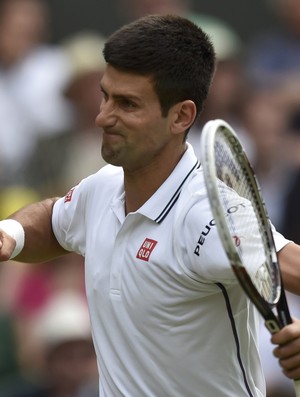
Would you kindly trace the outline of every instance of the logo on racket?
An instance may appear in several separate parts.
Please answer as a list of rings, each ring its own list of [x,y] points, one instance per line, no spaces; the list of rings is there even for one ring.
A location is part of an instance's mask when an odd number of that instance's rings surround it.
[[[233,239],[234,243],[236,247],[239,247],[241,243],[241,241],[239,237],[235,235],[234,234]]]

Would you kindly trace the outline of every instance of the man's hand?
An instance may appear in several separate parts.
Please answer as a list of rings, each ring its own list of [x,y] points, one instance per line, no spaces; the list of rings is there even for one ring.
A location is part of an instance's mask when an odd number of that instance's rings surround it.
[[[293,323],[286,326],[276,334],[272,335],[271,340],[272,343],[278,345],[274,350],[273,353],[276,358],[278,358],[279,363],[283,370],[283,372],[287,377],[295,380],[300,379],[300,320],[293,318]]]
[[[0,228],[0,262],[9,260],[16,246],[16,242],[14,238],[9,235],[2,230]]]

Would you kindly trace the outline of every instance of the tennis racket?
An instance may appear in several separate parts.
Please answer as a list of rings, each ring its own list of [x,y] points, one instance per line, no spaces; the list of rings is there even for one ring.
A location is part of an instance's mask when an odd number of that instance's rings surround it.
[[[205,183],[210,204],[220,238],[232,268],[242,288],[264,318],[266,327],[272,334],[277,332],[286,325],[292,322],[284,289],[270,222],[257,180],[243,148],[237,136],[231,126],[222,120],[212,120],[205,124],[201,136],[201,160],[203,168]],[[300,397],[300,380],[294,382],[297,397]]]

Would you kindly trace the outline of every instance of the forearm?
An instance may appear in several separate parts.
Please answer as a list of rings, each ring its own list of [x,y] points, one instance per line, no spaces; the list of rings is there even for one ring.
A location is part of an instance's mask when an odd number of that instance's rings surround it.
[[[40,202],[29,205],[12,214],[9,218],[17,221],[21,223],[24,229],[25,235],[25,239],[24,246],[19,255],[14,258],[14,260],[24,262],[40,262],[68,253],[58,243],[53,233],[52,226],[52,214],[53,206],[57,198],[53,198],[51,199],[47,199]]]
[[[298,295],[300,295],[300,246],[293,243],[289,243],[278,253],[279,263],[280,263],[283,279],[284,287],[289,291]]]

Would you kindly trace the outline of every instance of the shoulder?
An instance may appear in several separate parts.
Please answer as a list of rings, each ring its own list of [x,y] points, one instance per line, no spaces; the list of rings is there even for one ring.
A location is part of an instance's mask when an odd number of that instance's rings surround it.
[[[75,186],[71,188],[67,195],[71,192],[73,196],[73,194],[78,197],[80,196],[83,197],[92,196],[90,195],[97,194],[100,198],[103,194],[107,195],[110,191],[114,191],[123,185],[123,171],[121,167],[117,167],[109,165],[106,165],[97,172],[87,177],[82,180]]]
[[[90,188],[97,188],[97,186],[101,187],[102,188],[108,188],[112,186],[114,186],[118,183],[123,181],[123,169],[120,167],[118,167],[110,165],[105,165],[105,166],[100,169],[100,170],[84,179],[81,183],[85,186],[89,187]]]
[[[208,282],[220,282],[229,283],[236,282],[231,269],[226,255],[220,240],[213,215],[210,206],[205,185],[202,168],[200,167],[193,175],[183,190],[178,202],[176,210],[176,219],[174,227],[174,245],[177,252],[177,258],[185,269],[195,275]]]
[[[204,180],[203,171],[202,166],[201,168],[196,169],[191,176],[184,186],[180,195],[178,202],[178,211],[180,212],[184,211],[188,216],[194,207],[203,207],[209,208],[209,203],[207,197],[207,193]]]

